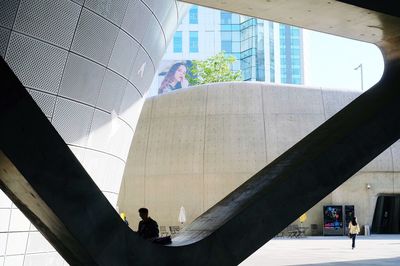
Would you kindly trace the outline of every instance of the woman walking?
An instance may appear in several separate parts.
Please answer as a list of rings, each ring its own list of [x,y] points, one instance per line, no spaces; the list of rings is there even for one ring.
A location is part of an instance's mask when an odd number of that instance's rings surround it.
[[[356,248],[355,247],[355,243],[356,235],[359,234],[360,230],[360,228],[357,222],[356,216],[355,218],[354,216],[348,226],[349,230],[349,234],[351,239],[352,239],[352,249]]]

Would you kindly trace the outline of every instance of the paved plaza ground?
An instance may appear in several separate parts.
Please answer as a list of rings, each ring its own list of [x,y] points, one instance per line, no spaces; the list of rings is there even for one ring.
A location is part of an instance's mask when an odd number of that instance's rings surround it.
[[[251,256],[239,265],[242,266],[261,266],[265,265],[269,266],[286,265],[316,265],[331,266],[354,265],[361,265],[370,266],[368,265],[400,266],[400,235],[372,235],[370,236],[358,236],[356,240],[356,247],[353,251],[351,248],[351,241],[348,237],[342,236],[309,237],[297,239],[283,238],[275,238],[270,241]]]

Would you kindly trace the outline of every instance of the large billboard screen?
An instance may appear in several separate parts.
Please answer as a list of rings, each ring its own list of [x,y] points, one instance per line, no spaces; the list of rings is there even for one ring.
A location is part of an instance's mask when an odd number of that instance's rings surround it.
[[[191,60],[178,61],[174,60],[163,60],[160,64],[158,75],[158,94],[164,94],[176,90],[183,88],[189,87],[190,85],[187,77],[192,74],[189,71],[192,64]]]
[[[329,206],[324,206],[324,228],[329,229],[338,229],[343,228],[343,207],[338,205],[327,205]]]

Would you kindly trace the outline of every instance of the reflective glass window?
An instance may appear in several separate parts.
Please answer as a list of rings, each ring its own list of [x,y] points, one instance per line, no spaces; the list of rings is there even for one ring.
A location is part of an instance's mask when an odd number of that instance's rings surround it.
[[[198,32],[196,31],[190,31],[189,34],[189,51],[192,53],[197,53],[199,51],[198,46]]]
[[[173,52],[176,53],[181,53],[182,51],[182,31],[176,31],[173,38]]]
[[[198,7],[196,6],[194,6],[190,8],[189,13],[189,24],[198,24]]]

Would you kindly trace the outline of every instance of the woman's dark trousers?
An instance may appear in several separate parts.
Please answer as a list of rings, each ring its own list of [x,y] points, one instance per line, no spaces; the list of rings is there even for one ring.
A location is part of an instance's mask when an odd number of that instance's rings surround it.
[[[350,234],[352,241],[352,249],[356,248],[355,247],[355,244],[356,234]]]

